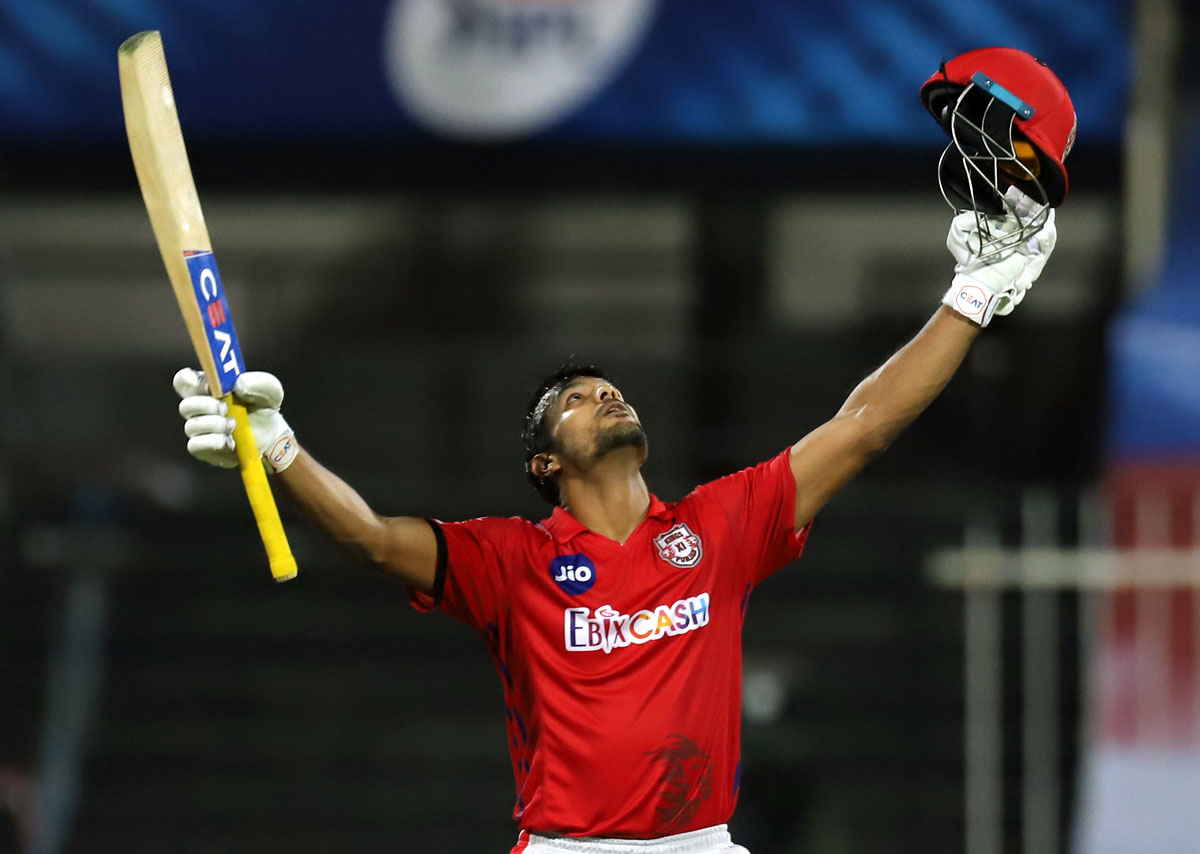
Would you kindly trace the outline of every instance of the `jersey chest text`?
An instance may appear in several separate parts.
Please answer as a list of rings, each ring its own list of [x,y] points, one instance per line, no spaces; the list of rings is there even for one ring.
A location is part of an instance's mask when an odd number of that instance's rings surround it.
[[[670,604],[660,604],[652,608],[644,608],[632,613],[623,613],[606,604],[592,610],[588,608],[567,608],[564,612],[564,642],[566,651],[579,652],[598,650],[610,653],[615,649],[652,642],[666,637],[684,634],[708,626],[710,619],[710,595],[707,591],[680,599]]]
[[[600,651],[608,655],[615,650],[651,643],[701,630],[711,622],[712,590],[701,537],[685,523],[678,522],[652,536],[644,537],[639,544],[618,548],[606,543],[590,550],[587,541],[573,540],[571,545],[580,550],[543,557],[545,569],[535,573],[535,585],[544,597],[540,610],[551,603],[561,631],[562,649],[571,653]]]

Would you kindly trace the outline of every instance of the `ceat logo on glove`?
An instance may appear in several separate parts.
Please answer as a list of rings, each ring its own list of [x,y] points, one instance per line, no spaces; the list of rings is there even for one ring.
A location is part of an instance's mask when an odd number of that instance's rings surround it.
[[[271,450],[268,456],[272,468],[277,472],[287,468],[295,457],[299,448],[291,435],[279,439]]]
[[[981,316],[987,304],[987,296],[982,288],[974,285],[964,285],[957,295],[956,300],[958,310],[969,317]]]

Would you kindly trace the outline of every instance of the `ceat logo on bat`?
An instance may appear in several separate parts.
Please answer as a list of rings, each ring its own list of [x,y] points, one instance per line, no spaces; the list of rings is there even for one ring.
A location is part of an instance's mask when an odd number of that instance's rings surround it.
[[[658,550],[660,558],[680,568],[690,568],[696,565],[703,557],[702,543],[699,537],[684,523],[678,523],[670,529],[654,538],[654,543]]]
[[[237,377],[243,370],[243,363],[239,344],[213,253],[209,250],[184,250],[184,256],[205,330],[207,341],[217,368],[221,394],[231,393]]]
[[[669,605],[663,604],[651,609],[643,609],[631,614],[624,614],[606,604],[591,611],[587,608],[572,608],[564,610],[564,638],[566,650],[578,652],[601,650],[608,655],[615,649],[648,643],[666,637],[684,634],[708,625],[710,597],[708,591],[698,595],[683,598]]]
[[[462,138],[515,138],[541,131],[572,112],[613,80],[641,41],[652,20],[658,0],[396,0],[392,1],[385,25],[384,59],[389,83],[404,107],[421,123],[435,132]]]

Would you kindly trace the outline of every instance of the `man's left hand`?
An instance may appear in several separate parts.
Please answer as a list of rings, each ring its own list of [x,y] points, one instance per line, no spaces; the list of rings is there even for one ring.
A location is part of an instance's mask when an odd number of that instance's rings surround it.
[[[954,281],[943,299],[944,303],[981,326],[987,326],[994,315],[1008,315],[1023,299],[1026,292],[1038,278],[1056,244],[1055,212],[1052,208],[1043,227],[1024,242],[994,255],[979,258],[982,240],[976,214],[970,211],[954,216],[947,238],[947,246],[956,261]],[[1020,220],[1012,213],[1003,219],[995,218],[990,224],[994,237],[1020,229]]]

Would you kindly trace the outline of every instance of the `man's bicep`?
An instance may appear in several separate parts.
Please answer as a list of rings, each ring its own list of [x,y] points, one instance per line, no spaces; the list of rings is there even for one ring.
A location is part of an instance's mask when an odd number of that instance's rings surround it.
[[[853,416],[840,414],[811,432],[792,446],[789,456],[789,464],[795,480],[796,495],[794,524],[797,530],[809,522],[822,507],[866,465],[872,455],[864,439],[863,433]]]
[[[434,567],[432,586],[423,592],[410,584],[410,601],[421,612],[436,608],[478,630],[497,623],[507,602],[507,569],[513,565],[524,565],[527,559],[527,535],[533,527],[523,519],[484,517],[465,521],[449,522],[431,520],[427,523],[434,538],[432,552]]]
[[[699,486],[675,507],[679,516],[704,543],[715,543],[719,554],[723,543],[733,544],[732,558],[721,562],[729,571],[721,570],[721,575],[738,583],[737,596],[743,596],[746,581],[753,586],[799,557],[808,533],[794,525],[795,480],[789,465],[790,448],[756,465]]]
[[[381,521],[386,532],[379,567],[384,571],[397,577],[414,590],[428,594],[434,591],[437,578],[439,562],[439,545],[433,522],[417,517],[382,517]]]

